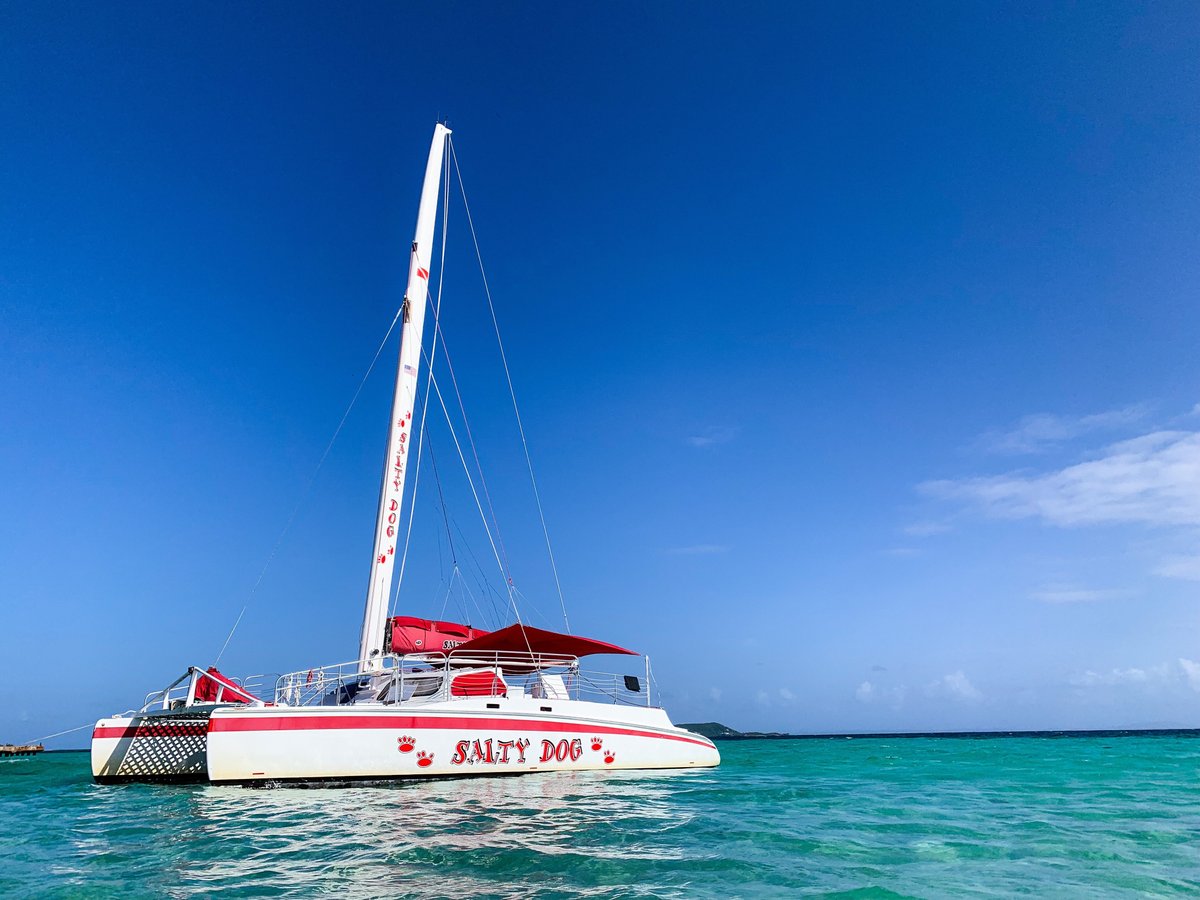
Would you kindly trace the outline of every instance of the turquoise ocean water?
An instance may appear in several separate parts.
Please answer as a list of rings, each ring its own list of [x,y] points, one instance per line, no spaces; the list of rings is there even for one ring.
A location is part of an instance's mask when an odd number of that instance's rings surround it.
[[[1193,734],[1106,737],[902,738],[724,742],[720,769],[674,773],[590,773],[414,783],[382,788],[253,790],[202,786],[93,786],[86,754],[54,754],[0,762],[0,897],[397,896],[478,897],[750,897],[816,895],[840,897],[1091,896],[1200,896],[1200,740]]]

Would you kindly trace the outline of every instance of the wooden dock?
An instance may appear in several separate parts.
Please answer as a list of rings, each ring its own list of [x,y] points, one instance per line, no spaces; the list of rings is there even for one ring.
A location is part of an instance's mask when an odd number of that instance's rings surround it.
[[[24,745],[4,744],[0,744],[0,757],[28,756],[45,751],[43,744],[28,744]]]

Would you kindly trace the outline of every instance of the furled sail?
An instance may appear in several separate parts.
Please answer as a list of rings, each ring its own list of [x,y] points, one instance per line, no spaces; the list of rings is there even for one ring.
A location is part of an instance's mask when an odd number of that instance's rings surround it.
[[[374,671],[381,668],[388,604],[400,528],[405,479],[411,445],[410,441],[427,296],[434,228],[445,147],[450,131],[439,123],[435,128],[424,179],[411,255],[403,312],[403,330],[395,384],[387,448],[381,488],[371,569],[360,642],[359,660],[362,671]]]
[[[468,641],[487,635],[487,631],[456,623],[418,618],[409,616],[397,616],[388,620],[388,649],[397,654],[447,652]]]

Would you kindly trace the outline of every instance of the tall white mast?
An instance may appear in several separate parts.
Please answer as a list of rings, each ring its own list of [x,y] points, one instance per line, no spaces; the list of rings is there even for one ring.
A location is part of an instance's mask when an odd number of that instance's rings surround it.
[[[445,144],[450,131],[439,123],[435,128],[427,165],[418,213],[403,310],[403,328],[377,519],[372,563],[360,642],[359,660],[363,672],[380,670],[390,590],[392,579],[407,465],[428,288],[429,271]]]

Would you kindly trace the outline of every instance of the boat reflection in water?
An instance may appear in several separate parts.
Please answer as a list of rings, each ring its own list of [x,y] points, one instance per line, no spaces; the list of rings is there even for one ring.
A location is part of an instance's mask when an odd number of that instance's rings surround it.
[[[332,889],[345,895],[497,896],[498,882],[536,877],[540,889],[577,884],[581,866],[605,866],[622,861],[661,864],[685,858],[684,843],[668,833],[689,827],[694,816],[681,801],[692,788],[711,787],[713,775],[704,769],[657,772],[627,772],[534,774],[516,778],[479,778],[401,783],[394,786],[251,791],[235,787],[209,786],[195,789],[192,800],[194,823],[202,842],[219,842],[205,860],[196,859],[182,875],[193,891],[204,893],[249,886],[268,893],[302,889],[312,894]],[[518,887],[528,895],[530,885],[522,882]]]

